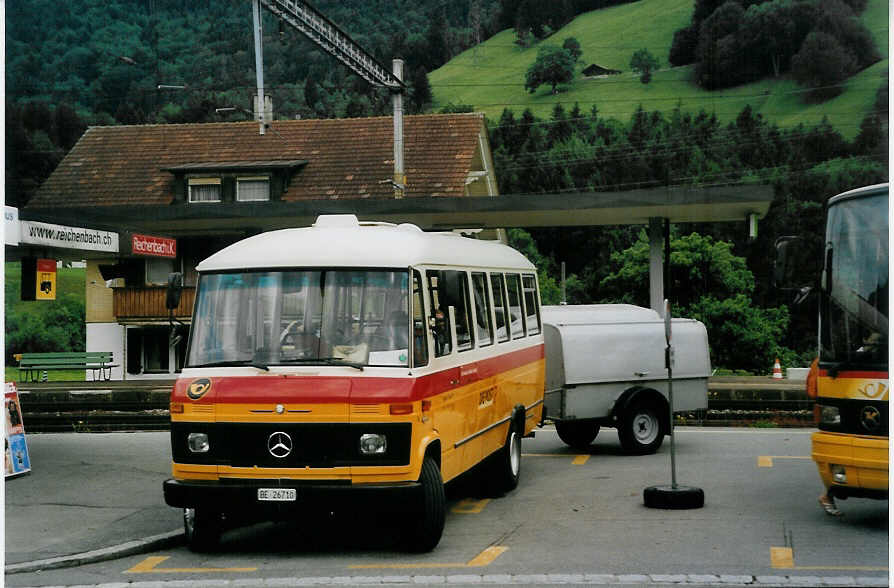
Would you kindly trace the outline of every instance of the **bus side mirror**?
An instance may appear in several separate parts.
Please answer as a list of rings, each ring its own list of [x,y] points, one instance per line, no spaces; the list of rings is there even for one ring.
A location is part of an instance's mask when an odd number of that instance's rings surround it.
[[[799,244],[803,245],[802,238],[795,236],[785,236],[777,238],[775,244],[776,257],[773,270],[773,286],[778,289],[794,289],[795,273],[794,263]]]
[[[166,308],[169,310],[173,310],[179,307],[182,290],[182,273],[178,272],[169,273],[166,295]]]
[[[773,266],[772,284],[775,289],[786,291],[796,291],[795,304],[802,303],[819,284],[819,275],[823,260],[819,246],[819,242],[810,240],[797,236],[784,236],[778,238],[775,243],[776,258]]]

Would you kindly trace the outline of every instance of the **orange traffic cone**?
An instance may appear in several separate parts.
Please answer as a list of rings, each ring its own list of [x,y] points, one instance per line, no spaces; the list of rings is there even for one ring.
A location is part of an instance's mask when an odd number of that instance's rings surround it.
[[[781,366],[778,357],[777,357],[774,364],[773,368],[773,372],[772,379],[782,379],[783,377],[781,370]]]

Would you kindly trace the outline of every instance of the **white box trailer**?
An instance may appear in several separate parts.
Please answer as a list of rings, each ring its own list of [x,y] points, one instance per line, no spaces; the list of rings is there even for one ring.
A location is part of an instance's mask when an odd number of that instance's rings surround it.
[[[561,440],[572,447],[586,447],[593,441],[602,426],[616,427],[621,445],[627,453],[642,454],[655,452],[670,429],[667,370],[665,360],[666,341],[665,322],[656,311],[631,304],[544,306],[542,310],[546,361],[545,384],[545,418],[553,420]],[[674,318],[672,324],[674,413],[707,408],[707,382],[711,372],[706,329],[702,323],[692,319]]]

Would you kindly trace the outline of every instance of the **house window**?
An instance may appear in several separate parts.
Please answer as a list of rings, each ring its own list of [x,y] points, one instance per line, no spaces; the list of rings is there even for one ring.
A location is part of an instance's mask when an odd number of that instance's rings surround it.
[[[237,178],[236,187],[236,198],[238,202],[255,201],[268,201],[270,198],[270,184],[269,179],[264,175],[259,177],[241,177]]]
[[[158,284],[167,284],[169,274],[175,270],[175,260],[171,259],[145,259],[145,280],[147,285]]]
[[[217,202],[221,201],[221,178],[191,178],[188,180],[189,192],[189,203]]]

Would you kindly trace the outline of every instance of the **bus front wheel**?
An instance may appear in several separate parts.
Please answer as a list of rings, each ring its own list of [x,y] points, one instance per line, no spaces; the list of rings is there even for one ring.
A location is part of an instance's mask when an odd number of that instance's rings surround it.
[[[200,508],[185,508],[183,513],[186,542],[189,549],[194,552],[206,552],[211,551],[217,546],[222,530],[222,522],[220,513],[215,512]]]
[[[412,552],[429,552],[439,543],[444,527],[446,515],[446,501],[444,487],[438,464],[431,457],[425,456],[419,480],[421,487],[421,503],[414,520],[410,521],[407,535],[408,547]]]

